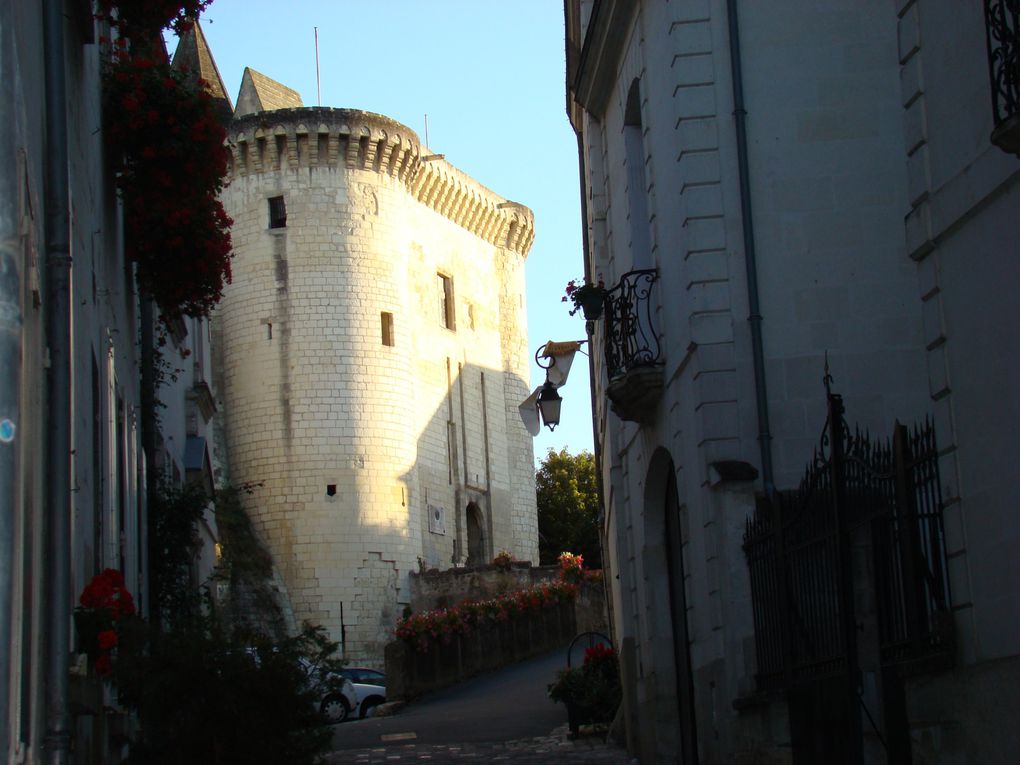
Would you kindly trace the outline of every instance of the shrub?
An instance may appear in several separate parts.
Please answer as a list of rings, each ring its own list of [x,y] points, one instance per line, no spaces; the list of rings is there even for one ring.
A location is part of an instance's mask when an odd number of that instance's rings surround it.
[[[337,644],[327,640],[321,628],[306,625],[299,635],[274,644],[261,637],[228,632],[214,617],[204,616],[153,637],[150,655],[119,663],[115,676],[122,703],[137,710],[141,726],[141,739],[133,744],[128,764],[169,765],[200,762],[221,765],[283,764],[302,765],[318,762],[331,743],[332,730],[321,724],[317,704],[335,682],[326,670],[340,666],[334,655]]]

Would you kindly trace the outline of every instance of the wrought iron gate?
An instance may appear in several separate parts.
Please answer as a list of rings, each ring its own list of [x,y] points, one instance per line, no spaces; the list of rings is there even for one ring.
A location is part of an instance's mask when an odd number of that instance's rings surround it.
[[[877,622],[877,651],[866,652],[870,669],[881,678],[885,710],[885,736],[878,735],[893,762],[910,762],[900,679],[910,673],[952,661],[953,645],[936,442],[931,421],[910,431],[898,422],[892,438],[878,444],[846,423],[841,395],[831,393],[827,377],[828,418],[799,489],[762,498],[746,527],[744,546],[750,573],[758,669],[758,691],[783,690],[789,699],[794,762],[862,763],[863,716],[878,733],[879,727],[861,700],[861,649],[858,643],[862,619]],[[859,614],[854,604],[865,591],[873,594],[874,608]]]

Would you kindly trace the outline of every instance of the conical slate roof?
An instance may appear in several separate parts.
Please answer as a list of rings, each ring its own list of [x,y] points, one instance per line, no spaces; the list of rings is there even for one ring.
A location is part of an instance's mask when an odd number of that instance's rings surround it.
[[[233,116],[240,117],[254,113],[281,109],[298,108],[303,106],[300,95],[294,90],[246,66],[243,73],[242,80],[237,100],[237,108]]]
[[[190,29],[182,35],[174,54],[172,64],[175,69],[184,69],[192,82],[203,79],[206,89],[213,97],[217,114],[224,123],[229,122],[233,114],[233,107],[201,27],[196,20]]]

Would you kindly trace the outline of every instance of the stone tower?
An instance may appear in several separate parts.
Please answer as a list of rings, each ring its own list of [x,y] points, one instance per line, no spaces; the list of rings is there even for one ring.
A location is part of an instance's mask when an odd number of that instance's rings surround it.
[[[532,211],[498,196],[423,147],[414,131],[386,117],[362,111],[296,106],[285,88],[259,74],[247,75],[237,105],[250,104],[251,114],[235,113],[228,139],[233,158],[222,200],[233,221],[233,279],[215,316],[229,467],[233,483],[259,482],[247,508],[282,573],[296,618],[325,625],[352,660],[381,660],[382,646],[409,599],[407,574],[417,569],[489,562],[501,548],[537,563],[537,526],[532,443],[519,418],[516,406],[529,394],[524,262],[534,236]]]

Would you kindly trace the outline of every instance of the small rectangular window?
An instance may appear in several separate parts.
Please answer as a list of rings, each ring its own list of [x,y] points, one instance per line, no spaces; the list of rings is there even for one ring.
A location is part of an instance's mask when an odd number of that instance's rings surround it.
[[[438,274],[439,317],[441,325],[448,329],[455,330],[455,307],[453,291],[452,278],[443,274]]]
[[[283,196],[269,198],[269,227],[272,229],[282,228],[286,227],[287,221],[287,214],[285,201]]]
[[[389,312],[381,312],[381,323],[382,345],[391,347],[395,346],[393,314]]]

